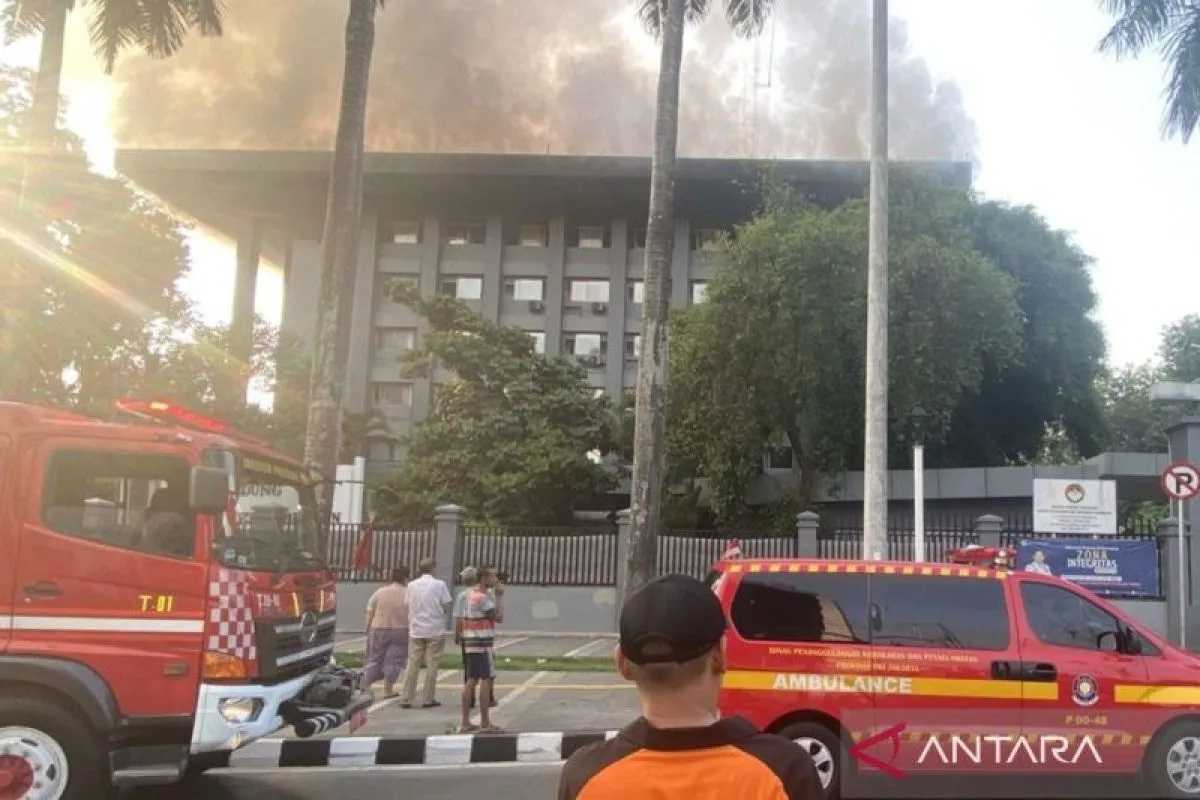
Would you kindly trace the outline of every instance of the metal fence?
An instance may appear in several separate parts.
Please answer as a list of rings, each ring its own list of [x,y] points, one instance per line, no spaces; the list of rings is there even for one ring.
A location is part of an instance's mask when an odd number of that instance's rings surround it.
[[[657,566],[659,574],[683,574],[703,578],[723,553],[730,539],[738,539],[743,558],[791,558],[797,555],[797,542],[795,536],[768,536],[761,532],[676,530],[664,530],[657,539]]]
[[[364,533],[364,526],[355,524],[338,524],[330,525],[327,550],[329,566],[339,580],[362,581],[385,581],[394,567],[407,565],[415,574],[417,565],[422,559],[434,557],[436,545],[436,530],[432,525],[408,528],[391,528],[377,527],[374,531],[368,567],[361,569],[354,569],[354,557]]]
[[[507,574],[507,583],[515,585],[612,586],[616,584],[617,566],[617,528],[609,526],[593,528],[465,525],[459,540],[458,565],[492,566]]]

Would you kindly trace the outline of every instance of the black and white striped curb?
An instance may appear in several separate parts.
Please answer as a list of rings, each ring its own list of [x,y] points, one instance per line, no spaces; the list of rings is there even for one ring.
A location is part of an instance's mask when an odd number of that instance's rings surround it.
[[[512,762],[549,763],[563,761],[581,747],[613,738],[618,731],[587,732],[552,732],[440,735],[404,737],[339,737],[327,739],[266,739],[257,741],[230,754],[227,763],[216,765],[234,768],[337,767],[400,765],[457,765]]]

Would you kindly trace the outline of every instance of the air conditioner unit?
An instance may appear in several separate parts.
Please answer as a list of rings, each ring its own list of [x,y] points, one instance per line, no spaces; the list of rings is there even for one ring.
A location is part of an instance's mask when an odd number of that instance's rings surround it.
[[[606,314],[608,310],[608,304],[601,302],[593,302],[591,307],[593,314]]]
[[[545,304],[541,301],[534,300],[529,302],[529,309],[531,313],[540,314],[545,312]]]

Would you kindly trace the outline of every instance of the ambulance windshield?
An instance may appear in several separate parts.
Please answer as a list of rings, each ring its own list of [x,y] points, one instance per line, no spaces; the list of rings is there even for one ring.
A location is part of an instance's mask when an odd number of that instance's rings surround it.
[[[297,466],[245,453],[213,451],[209,461],[224,468],[231,473],[231,487],[236,493],[236,506],[229,509],[223,521],[224,536],[216,540],[217,557],[227,565],[241,568],[279,571],[319,569],[324,567],[315,494],[303,471]],[[236,516],[236,528],[231,524]]]

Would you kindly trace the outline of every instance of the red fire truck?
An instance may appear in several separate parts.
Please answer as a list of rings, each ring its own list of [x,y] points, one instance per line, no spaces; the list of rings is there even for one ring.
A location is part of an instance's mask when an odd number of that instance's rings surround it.
[[[142,420],[114,423],[28,405],[0,402],[0,800],[100,797],[109,784],[168,783],[185,773],[225,763],[233,750],[288,723],[339,722],[366,706],[370,695],[350,684],[331,701],[309,702],[314,685],[330,685],[336,607],[335,584],[324,560],[313,482],[303,466],[217,421],[162,402],[126,401],[119,407]]]

